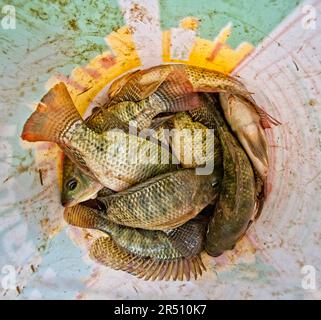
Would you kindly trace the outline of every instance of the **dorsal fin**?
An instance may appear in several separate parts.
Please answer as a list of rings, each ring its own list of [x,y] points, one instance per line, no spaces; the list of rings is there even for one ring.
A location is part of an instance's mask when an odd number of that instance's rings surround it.
[[[183,281],[184,279],[189,280],[193,274],[195,279],[202,274],[202,270],[206,270],[201,258],[197,256],[190,258],[182,258],[170,260],[159,260],[148,258],[143,258],[127,252],[117,246],[111,238],[107,237],[99,237],[93,244],[90,249],[90,256],[98,262],[117,270],[121,270],[127,272],[145,280],[176,280]]]

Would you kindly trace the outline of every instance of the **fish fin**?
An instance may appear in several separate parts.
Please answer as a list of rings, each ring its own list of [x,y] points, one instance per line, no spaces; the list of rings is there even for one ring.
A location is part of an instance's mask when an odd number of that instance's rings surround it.
[[[128,265],[128,260],[131,260],[133,256],[132,254],[125,251],[118,247],[112,239],[108,237],[101,237],[94,241],[94,242],[91,246],[89,254],[92,259],[102,264],[110,267],[116,270],[130,271],[132,265]]]
[[[153,99],[157,97],[158,101],[162,104],[162,108],[166,107],[165,108],[164,112],[176,112],[192,110],[197,108],[201,105],[201,101],[197,93],[193,92],[193,88],[191,84],[182,70],[175,70],[168,74],[166,79],[159,87],[153,96]]]
[[[141,274],[141,276],[144,280],[148,280],[151,279],[151,278],[157,270],[157,269],[159,262],[157,260],[153,260],[151,259],[152,262],[150,264],[146,271]]]
[[[269,165],[268,160],[268,145],[265,134],[263,130],[260,126],[253,125],[251,130],[243,130],[242,133],[243,139],[242,143],[247,152],[247,154],[251,161],[253,165],[261,177],[266,177],[268,173],[268,169]]]
[[[196,274],[200,276],[202,276],[202,269],[200,265],[200,263],[197,258],[196,256],[192,261],[192,262],[194,266],[195,271],[196,269]]]
[[[200,255],[196,256],[195,259],[196,259],[198,264],[199,264],[201,269],[203,269],[203,271],[206,271],[207,270],[202,260]]]
[[[157,266],[153,272],[153,273],[150,279],[151,281],[155,281],[155,280],[160,278],[161,274],[162,272],[163,274],[163,268],[165,267],[166,263],[165,259],[164,261],[160,261],[157,265]]]
[[[190,267],[189,262],[185,257],[183,260],[183,269],[185,277],[187,281],[190,281],[191,275],[191,271]]]
[[[65,132],[76,122],[82,121],[82,119],[74,104],[65,84],[61,82],[55,85],[42,99],[38,105],[36,111],[34,111],[25,124],[21,136],[22,139],[32,142],[39,141],[47,141],[59,143],[62,143],[63,133]]]
[[[125,86],[128,81],[137,75],[142,70],[136,70],[136,71],[128,73],[119,78],[112,82],[112,83],[108,91],[108,97],[111,99],[119,93],[121,89]]]
[[[65,208],[64,213],[64,218],[67,223],[71,225],[83,228],[98,229],[100,229],[100,226],[104,225],[104,227],[107,223],[107,222],[104,218],[97,213],[97,211],[89,207],[83,206],[85,205],[79,205],[79,204],[74,206]]]
[[[198,272],[197,274],[196,269],[193,263],[193,260],[188,260],[188,262],[190,266],[191,273],[194,275],[194,279],[197,280],[197,278]]]
[[[168,263],[164,278],[165,281],[169,281],[171,279],[173,268],[174,263],[173,260],[170,260]]]
[[[202,275],[203,264],[200,258],[194,257],[190,259],[182,257],[177,259],[161,261],[154,260],[150,262],[145,270],[142,269],[139,275],[139,277],[145,280],[162,280],[169,281],[167,280],[180,281],[184,281],[185,278],[188,282],[191,278],[191,275],[194,275],[195,280],[198,275]]]
[[[90,257],[94,260],[111,268],[127,272],[145,280],[149,280],[153,281],[158,280],[176,280],[183,281],[185,277],[189,281],[191,277],[191,272],[193,273],[195,278],[202,273],[202,263],[200,258],[196,257],[189,259],[185,258],[181,258],[170,260],[158,260],[150,258],[143,258],[128,252],[117,246],[115,242],[110,237],[99,237],[92,245],[90,249]]]
[[[178,265],[177,260],[173,260],[172,273],[170,277],[171,279],[172,277],[172,280],[176,281],[178,277]]]
[[[161,269],[158,274],[158,280],[163,280],[165,278],[167,271],[169,267],[169,264],[172,262],[169,260],[164,260],[164,262]]]
[[[175,229],[165,231],[169,240],[176,249],[185,257],[191,257],[196,255],[202,251],[206,232],[207,224],[199,221],[192,220],[179,227]]]
[[[190,93],[188,94],[176,97],[173,98],[167,101],[166,100],[167,110],[169,112],[179,112],[195,110],[201,106],[201,101],[200,103],[199,95],[196,93]]]
[[[170,68],[159,68],[155,67],[157,68],[153,68],[141,71],[140,78],[138,81],[140,89],[140,96],[141,100],[145,99],[155,92],[161,86],[171,73]]]
[[[263,129],[272,128],[272,126],[275,126],[283,124],[280,121],[273,117],[269,114],[255,102],[255,100],[250,96],[245,97],[241,95],[237,95],[239,99],[243,100],[244,101],[245,100],[251,103],[251,104],[255,109],[260,118],[260,124],[262,125]]]
[[[170,115],[166,116],[165,116],[154,118],[152,121],[149,129],[155,130],[162,126],[164,124],[168,121],[174,117],[175,117],[175,114]]]
[[[168,73],[166,79],[162,82],[160,87],[159,88],[157,93],[161,94],[161,95],[165,94],[164,98],[169,98],[167,99],[176,98],[174,97],[194,92],[193,87],[184,70],[182,69],[174,69]]]
[[[179,259],[177,263],[178,263],[178,279],[179,281],[183,281],[184,279],[184,271],[183,264],[184,258],[180,258],[182,259]]]
[[[278,120],[273,117],[256,104],[254,105],[256,109],[256,110],[260,117],[260,121],[263,128],[265,129],[270,128],[274,125],[275,126],[281,125],[282,123]]]

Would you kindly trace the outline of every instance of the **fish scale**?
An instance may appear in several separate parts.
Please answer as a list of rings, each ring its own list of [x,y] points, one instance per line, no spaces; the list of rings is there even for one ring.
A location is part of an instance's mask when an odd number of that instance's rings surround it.
[[[98,229],[108,234],[111,238],[102,237],[96,240],[91,247],[90,252],[91,256],[99,262],[112,267],[115,269],[120,269],[146,279],[164,279],[183,280],[184,275],[188,281],[193,274],[196,279],[199,274],[200,276],[205,268],[199,255],[203,248],[206,229],[204,226],[204,221],[197,219],[191,220],[168,235],[161,231],[152,231],[140,229],[136,229],[118,225],[105,219],[97,210],[82,205],[78,205],[65,209],[64,218],[69,224],[80,227]]]
[[[195,216],[215,198],[217,192],[216,188],[212,188],[212,183],[216,178],[216,174],[206,175],[197,175],[194,169],[183,169],[157,176],[124,191],[110,196],[97,198],[106,206],[105,215],[107,219],[116,223],[127,226],[152,230],[165,230],[177,227]]]

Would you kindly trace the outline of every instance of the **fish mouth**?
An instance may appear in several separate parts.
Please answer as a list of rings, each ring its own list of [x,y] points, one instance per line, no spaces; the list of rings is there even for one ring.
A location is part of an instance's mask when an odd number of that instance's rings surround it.
[[[88,200],[95,199],[97,196],[97,194],[100,189],[98,188],[92,188],[89,193],[88,189],[87,192],[76,198],[68,198],[62,197],[61,200],[61,204],[65,207],[70,207],[78,204],[79,203],[84,202]]]
[[[65,207],[70,207],[76,205],[78,202],[75,201],[75,199],[68,199],[62,198],[61,201],[62,206]]]

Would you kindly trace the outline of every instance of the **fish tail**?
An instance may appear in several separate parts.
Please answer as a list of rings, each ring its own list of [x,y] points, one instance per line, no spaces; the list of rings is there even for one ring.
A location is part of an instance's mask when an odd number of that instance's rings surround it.
[[[204,243],[207,224],[200,221],[200,220],[195,219],[186,223],[180,227],[175,229],[166,230],[165,232],[169,240],[174,247],[185,257],[192,257],[196,255],[202,251]]]
[[[61,82],[55,85],[42,99],[37,108],[29,118],[25,124],[21,136],[22,139],[32,142],[39,141],[47,141],[59,143],[62,143],[65,134],[72,125],[76,122],[83,121],[75,106],[65,84]]]
[[[111,233],[110,231],[108,232],[107,228],[109,223],[93,209],[82,205],[76,205],[71,207],[67,207],[64,211],[64,218],[67,223],[71,225],[83,228],[96,229],[103,230],[104,232]]]

